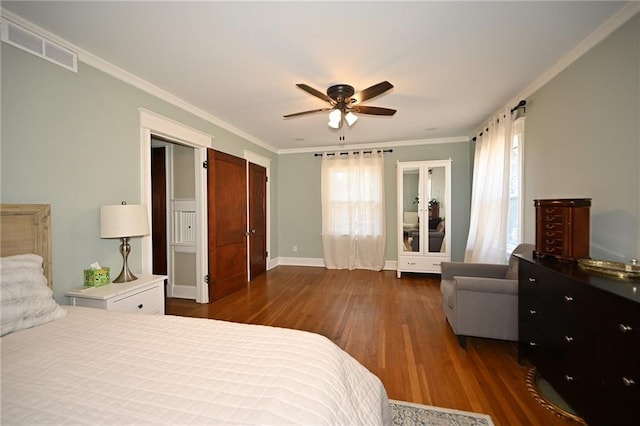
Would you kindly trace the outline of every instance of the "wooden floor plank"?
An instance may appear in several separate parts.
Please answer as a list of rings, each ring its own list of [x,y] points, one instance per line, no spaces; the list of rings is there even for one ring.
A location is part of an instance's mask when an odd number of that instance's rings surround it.
[[[338,271],[321,268],[280,266],[271,270],[252,281],[248,287],[211,304],[198,304],[192,301],[167,298],[166,314],[207,318],[291,328],[314,332],[328,337],[380,378],[385,385],[389,398],[468,411],[490,414],[496,425],[576,425],[555,416],[538,404],[528,392],[525,385],[527,367],[517,363],[517,347],[516,343],[469,337],[466,350],[461,348],[447,323],[441,308],[438,276],[422,274],[405,274],[398,280],[393,271]]]

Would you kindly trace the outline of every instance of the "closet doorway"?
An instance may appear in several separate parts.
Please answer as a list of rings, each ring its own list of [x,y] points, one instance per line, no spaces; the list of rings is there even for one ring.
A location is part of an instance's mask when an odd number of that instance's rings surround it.
[[[166,292],[167,296],[197,300],[197,261],[200,254],[196,242],[197,237],[196,176],[195,149],[152,134],[151,147],[152,222],[152,273],[168,276]]]

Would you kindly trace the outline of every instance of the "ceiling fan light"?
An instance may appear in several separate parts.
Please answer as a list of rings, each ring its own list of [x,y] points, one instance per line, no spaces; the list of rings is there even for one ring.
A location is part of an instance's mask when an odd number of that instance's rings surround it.
[[[345,116],[345,120],[346,120],[349,126],[351,126],[358,120],[358,116],[353,113],[354,112],[349,111]]]
[[[330,120],[328,123],[329,127],[333,128],[334,129],[338,129],[340,126],[340,121],[336,121]]]
[[[329,122],[328,124],[331,128],[338,129],[340,126],[342,118],[342,113],[340,110],[336,109],[329,114]]]

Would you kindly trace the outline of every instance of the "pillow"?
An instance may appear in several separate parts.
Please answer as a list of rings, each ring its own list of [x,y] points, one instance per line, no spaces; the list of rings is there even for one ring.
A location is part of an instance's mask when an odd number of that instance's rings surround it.
[[[33,327],[42,324],[64,317],[68,312],[59,306],[53,298],[53,293],[47,285],[47,281],[43,274],[42,257],[32,254],[0,258],[0,337],[11,332]]]

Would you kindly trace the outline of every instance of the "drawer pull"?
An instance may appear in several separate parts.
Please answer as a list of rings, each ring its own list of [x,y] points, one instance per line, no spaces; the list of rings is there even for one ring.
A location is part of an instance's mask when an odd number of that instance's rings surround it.
[[[143,308],[143,304],[139,304],[138,306],[137,304],[138,309],[142,309]]]
[[[568,303],[570,303],[574,301],[574,298],[571,296],[564,296],[564,301]]]
[[[554,239],[545,239],[545,243],[549,245],[551,245],[555,244],[556,240]]]
[[[623,376],[622,381],[624,385],[629,387],[631,386],[635,386],[636,383],[635,382],[633,379],[629,379],[629,378],[624,377]]]
[[[529,277],[528,279],[530,283],[537,283],[537,279],[532,277]]]
[[[546,215],[546,220],[549,221],[553,221],[555,218],[556,217],[552,215],[548,215],[547,217]]]
[[[529,309],[529,313],[532,315],[535,315],[539,313],[534,309]]]
[[[556,233],[554,231],[552,232],[546,232],[545,235],[547,237],[554,237]]]
[[[537,343],[535,342],[530,342],[532,341],[528,342],[529,346],[532,347],[537,347]]]
[[[546,208],[545,211],[547,213],[553,213],[555,212],[555,208]]]
[[[566,336],[565,334],[564,339],[567,343],[572,343],[574,342],[574,338],[570,336]]]
[[[632,327],[621,323],[619,326],[620,331],[624,333],[632,331],[633,329]]]
[[[569,375],[566,375],[565,373],[564,377],[565,381],[570,382],[574,381],[574,377]]]
[[[546,229],[550,230],[555,229],[556,225],[551,223],[547,223],[545,226]]]

